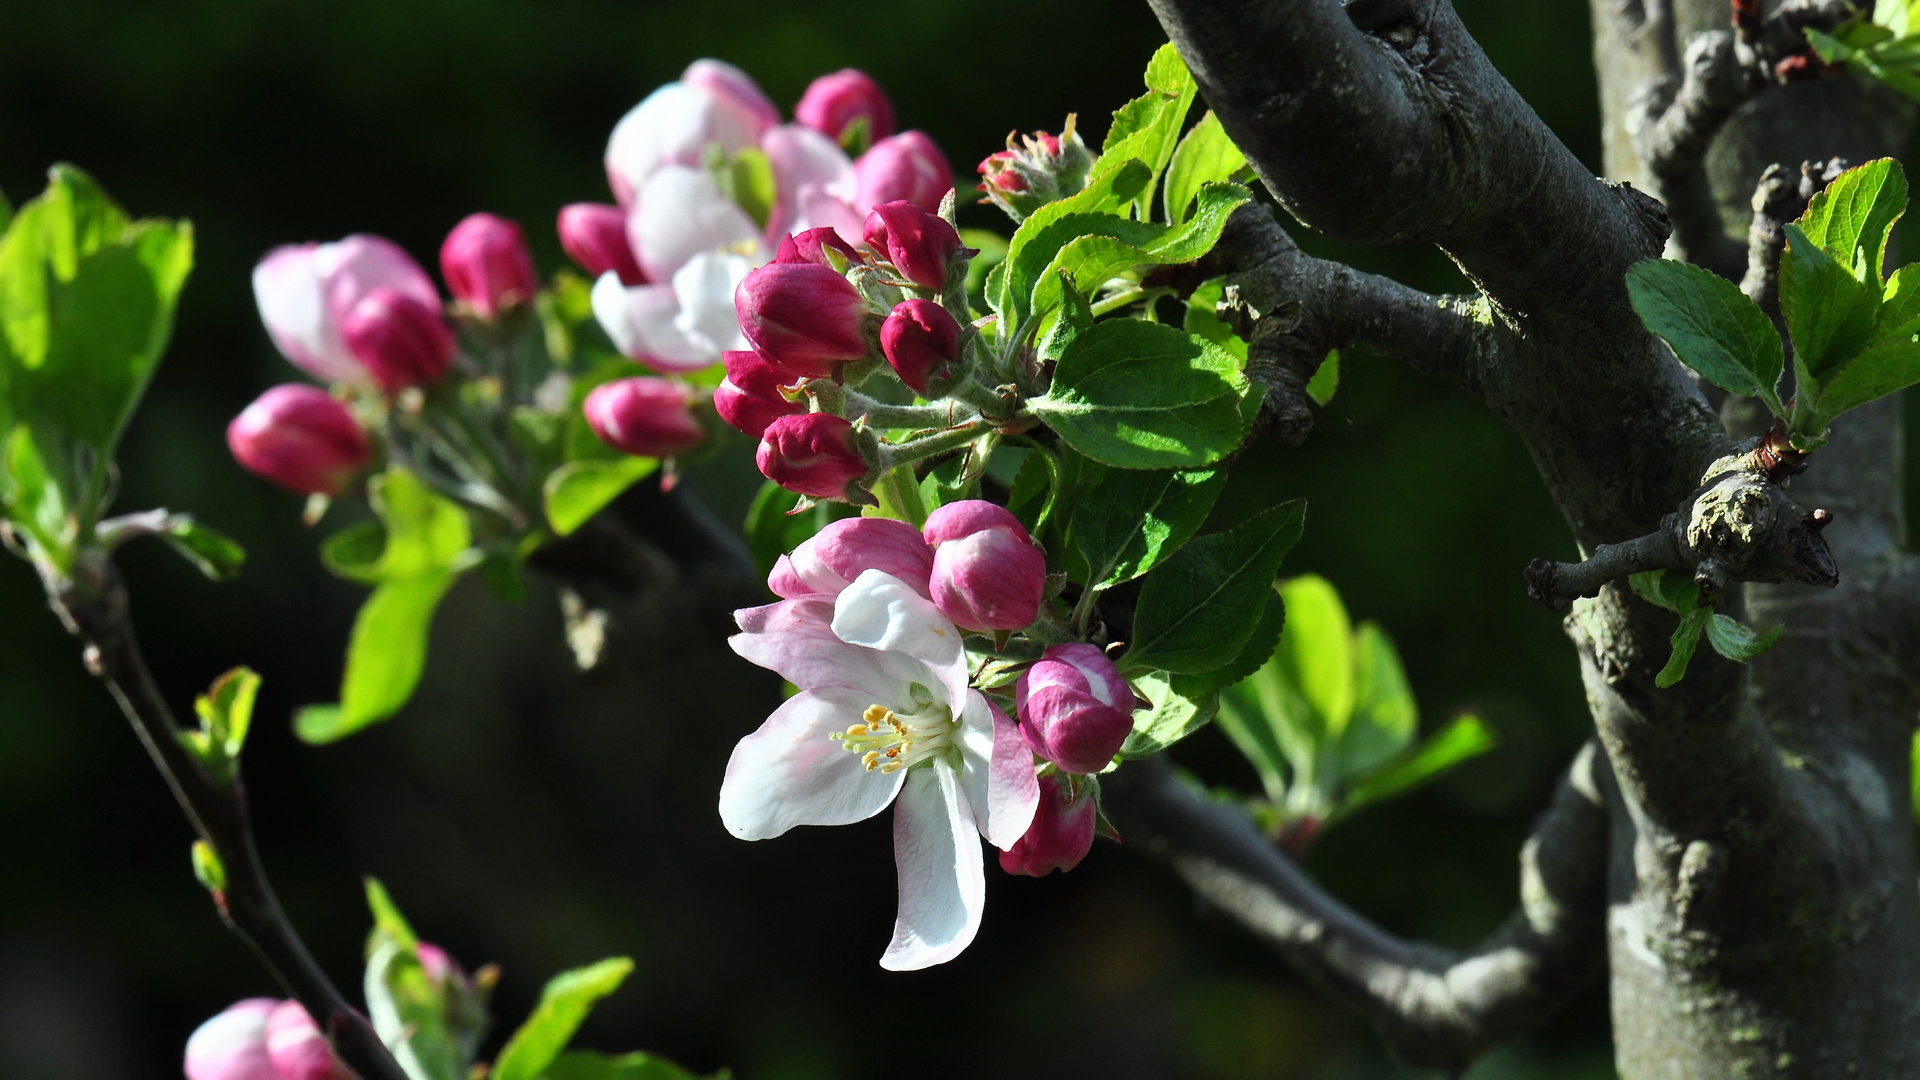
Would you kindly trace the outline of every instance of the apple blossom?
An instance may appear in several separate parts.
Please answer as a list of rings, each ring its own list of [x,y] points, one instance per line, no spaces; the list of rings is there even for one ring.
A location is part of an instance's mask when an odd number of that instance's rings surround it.
[[[1090,794],[1083,793],[1077,798],[1070,798],[1057,776],[1047,775],[1039,779],[1039,799],[1032,825],[1014,846],[999,855],[1000,866],[1008,873],[1041,877],[1057,869],[1064,873],[1074,868],[1090,850],[1097,826],[1098,808]]]
[[[875,206],[864,223],[863,237],[875,253],[890,262],[908,282],[936,292],[944,288],[956,255],[965,250],[956,230],[944,220],[903,199]]]
[[[415,297],[392,287],[382,286],[371,290],[340,319],[340,331],[354,354],[378,384],[391,392],[436,382],[449,368],[455,353],[455,339],[443,320],[438,304],[425,305]]]
[[[804,413],[806,409],[804,402],[789,400],[780,390],[795,378],[748,349],[724,352],[723,359],[727,375],[713,393],[714,408],[724,422],[757,439],[763,435],[767,426],[780,417]]]
[[[609,139],[604,161],[609,181],[619,203],[628,206],[654,171],[665,165],[702,166],[712,145],[723,155],[757,145],[762,134],[778,122],[778,113],[744,72],[718,61],[701,60],[688,67],[681,80],[661,86],[627,113],[616,125]]]
[[[622,354],[663,372],[689,372],[713,365],[726,351],[746,348],[735,309],[735,292],[754,264],[741,255],[704,252],[693,257],[664,284],[626,286],[612,270],[602,275],[593,286],[591,300],[596,319]]]
[[[934,555],[919,531],[906,522],[885,518],[854,517],[833,521],[778,560],[767,581],[770,591],[788,600],[817,595],[832,599],[868,569],[878,569],[911,587],[920,596],[930,598],[929,580]]]
[[[305,384],[282,384],[263,393],[230,423],[226,435],[232,455],[245,469],[301,494],[339,495],[355,474],[370,463],[373,454],[365,433],[347,408],[320,388]]]
[[[275,345],[290,362],[325,382],[366,380],[368,370],[348,345],[340,326],[348,312],[376,288],[391,288],[436,311],[441,301],[432,279],[400,247],[381,237],[361,234],[328,244],[287,245],[274,249],[256,266],[251,279],[260,316]]]
[[[1032,542],[1019,520],[1001,506],[979,500],[964,500],[942,506],[929,515],[922,532],[935,550],[931,583],[933,601],[946,616],[965,629],[980,631],[1019,630],[1031,625],[1037,616],[1046,584],[1045,557]]]
[[[960,353],[959,346],[960,328],[951,315],[937,303],[923,298],[911,298],[896,306],[883,322],[880,337],[882,351],[889,364],[908,387],[925,397],[930,384],[949,384],[954,377]]]
[[[849,68],[816,78],[808,87],[795,109],[795,119],[800,123],[844,145],[850,136],[849,128],[858,120],[866,120],[869,140],[882,140],[894,134],[895,116],[893,106],[877,82],[863,72]]]
[[[854,165],[857,182],[856,206],[865,209],[888,202],[905,200],[928,212],[936,211],[944,197],[954,186],[952,169],[937,145],[925,133],[915,130],[877,141]]]
[[[1097,773],[1109,763],[1132,730],[1133,691],[1101,650],[1091,644],[1069,643],[1049,647],[1039,661],[1022,674],[1015,688],[1020,731],[1035,752],[1071,773]]]
[[[894,931],[880,964],[891,970],[918,969],[951,960],[977,933],[984,905],[984,872],[978,836],[1004,851],[1028,831],[1039,797],[1031,757],[1009,720],[968,684],[967,660],[958,630],[906,583],[870,568],[832,599],[810,597],[737,612],[741,633],[730,640],[736,652],[801,687],[758,730],[740,741],[730,759],[718,802],[723,823],[736,836],[747,840],[777,837],[795,826],[847,824],[868,818],[893,804],[899,905]]]
[[[816,498],[848,500],[850,486],[864,477],[871,468],[861,451],[859,436],[848,421],[831,413],[809,413],[779,418],[766,427],[756,454],[756,463],[763,475],[785,489]]]
[[[857,206],[858,182],[854,164],[834,140],[802,125],[783,125],[768,130],[759,143],[774,171],[777,196],[764,232],[769,241],[788,233],[823,227],[835,228],[849,242],[857,239],[864,210]]]
[[[628,219],[628,239],[640,267],[650,281],[666,281],[698,253],[723,252],[746,256],[754,265],[766,259],[760,229],[743,209],[723,193],[711,173],[702,168],[672,165],[660,168],[640,187]]]
[[[449,233],[440,249],[441,272],[450,292],[482,318],[491,320],[510,307],[531,302],[538,293],[538,279],[519,224],[488,213],[475,213],[462,220]]]
[[[736,311],[742,332],[764,358],[800,376],[830,378],[842,363],[866,358],[874,351],[868,335],[868,324],[877,320],[856,287],[831,267],[805,261],[790,263],[772,263],[748,273],[735,294]]]
[[[686,387],[660,378],[638,377],[612,380],[591,390],[583,403],[583,414],[593,432],[603,442],[626,453],[646,457],[665,457],[688,450],[703,442],[706,434],[688,407],[692,394]]]
[[[557,230],[562,246],[569,256],[595,279],[610,271],[615,272],[623,285],[643,285],[647,280],[634,255],[626,231],[626,216],[619,206],[596,203],[577,203],[563,207],[558,216]]]

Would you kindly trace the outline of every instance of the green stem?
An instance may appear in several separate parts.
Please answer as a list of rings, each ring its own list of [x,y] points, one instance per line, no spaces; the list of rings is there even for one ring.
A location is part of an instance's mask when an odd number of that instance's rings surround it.
[[[892,445],[881,444],[881,470],[890,470],[899,466],[966,446],[987,430],[987,421],[977,419],[969,423],[904,443]]]
[[[1163,296],[1174,295],[1174,290],[1164,287],[1136,288],[1091,305],[1091,312],[1096,318],[1121,309],[1144,299],[1157,298]]]
[[[884,403],[849,390],[842,403],[843,415],[853,419],[866,416],[871,426],[882,429],[899,429],[918,430],[934,428],[944,428],[976,421],[978,417],[970,410],[957,414],[953,408],[939,405],[917,406],[901,406]]]

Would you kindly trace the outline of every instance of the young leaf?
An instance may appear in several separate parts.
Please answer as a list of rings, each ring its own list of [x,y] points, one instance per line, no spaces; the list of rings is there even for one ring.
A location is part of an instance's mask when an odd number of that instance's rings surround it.
[[[64,570],[69,564],[78,535],[78,524],[71,513],[69,503],[55,477],[50,474],[40,447],[28,425],[22,424],[13,429],[0,448],[0,507],[36,544],[44,556]]]
[[[1304,502],[1295,500],[1258,513],[1232,529],[1191,540],[1146,579],[1135,612],[1134,639],[1122,662],[1130,670],[1159,669],[1175,673],[1203,673],[1219,667],[1221,658],[1237,655],[1258,628],[1273,577],[1303,528]]]
[[[223,783],[230,782],[247,737],[261,677],[247,667],[238,667],[227,672],[214,681],[207,694],[196,698],[195,711],[201,723],[200,731],[213,758],[220,763],[220,772],[215,778]]]
[[[424,669],[431,621],[441,599],[457,578],[455,573],[441,573],[389,581],[378,586],[359,611],[351,634],[339,706],[310,707],[301,711],[294,722],[297,735],[310,744],[333,742],[398,712],[409,700]]]
[[[375,924],[369,936],[363,990],[373,1028],[411,1080],[465,1080],[479,1033],[475,1021],[456,1010],[445,985],[429,976],[418,955],[419,942],[377,879],[366,879],[366,893]]]
[[[1084,584],[1104,588],[1144,575],[1180,548],[1202,525],[1227,480],[1224,471],[1150,471],[1102,469],[1074,509],[1067,527],[1067,543]]]
[[[1724,658],[1745,663],[1769,649],[1780,637],[1784,627],[1776,626],[1763,632],[1758,631],[1735,619],[1715,613],[1705,624],[1705,633],[1711,647]]]
[[[624,455],[612,461],[576,460],[563,465],[548,476],[543,489],[545,514],[556,535],[564,537],[570,535],[626,490],[658,469],[659,459]]]
[[[1244,682],[1221,693],[1217,719],[1217,723],[1255,770],[1269,799],[1276,804],[1285,804],[1288,794],[1287,771],[1291,758],[1281,741],[1282,721],[1264,707],[1264,700],[1269,694],[1255,695]]]
[[[227,877],[224,865],[214,848],[204,840],[196,839],[190,847],[191,864],[196,878],[210,893],[216,894],[216,902],[219,902],[218,894],[224,893],[227,887]]]
[[[561,974],[548,983],[534,1012],[511,1038],[494,1063],[490,1080],[538,1080],[558,1057],[596,1002],[616,990],[633,969],[632,959],[617,957]]]
[[[1631,304],[1648,329],[1665,340],[1681,361],[1717,386],[1733,393],[1760,398],[1776,416],[1784,417],[1786,411],[1778,397],[1776,387],[1784,368],[1784,351],[1776,329],[1766,315],[1732,283],[1707,270],[1674,260],[1646,260],[1631,267],[1626,278]]]
[[[1305,575],[1283,582],[1278,588],[1286,603],[1290,623],[1271,662],[1287,685],[1293,688],[1312,712],[1318,731],[1313,752],[1318,755],[1323,746],[1338,741],[1353,711],[1355,696],[1354,639],[1348,615],[1333,585],[1318,575]]]
[[[238,543],[218,532],[197,522],[189,514],[168,515],[159,536],[172,548],[196,567],[210,580],[225,581],[238,576],[246,557],[245,551]]]
[[[1668,662],[1656,676],[1655,685],[1664,689],[1672,686],[1682,679],[1696,649],[1698,641],[1712,614],[1711,608],[1697,606],[1682,612],[1679,624],[1671,638],[1672,651]]]
[[[929,512],[922,494],[919,478],[914,475],[913,465],[908,463],[896,467],[880,477],[872,490],[878,501],[877,505],[862,510],[862,515],[892,518],[920,528],[924,524]]]
[[[415,950],[418,945],[417,936],[381,882],[376,878],[369,876],[362,881],[370,912],[374,920],[374,934],[392,939],[409,952]]]
[[[1198,88],[1174,46],[1170,43],[1156,51],[1144,74],[1148,92],[1118,109],[1102,147],[1102,159],[1114,157],[1138,159],[1146,163],[1152,174],[1148,183],[1137,199],[1136,206],[1139,218],[1148,218],[1152,204],[1153,182],[1173,157],[1182,127]]]
[[[1091,290],[1117,275],[1138,266],[1156,266],[1192,262],[1212,250],[1233,211],[1252,197],[1247,189],[1236,184],[1219,183],[1206,185],[1199,193],[1197,210],[1181,227],[1160,230],[1156,225],[1149,230],[1135,224],[1081,237],[1064,245],[1036,282],[1029,310],[1036,315],[1046,313],[1061,302],[1059,290],[1061,275]],[[1133,233],[1125,239],[1106,236],[1106,231]]]
[[[1871,340],[1882,291],[1877,281],[1870,286],[1857,278],[1851,268],[1811,241],[1795,224],[1785,226],[1789,246],[1782,254],[1780,281],[1782,311],[1794,344],[1797,384],[1794,430],[1817,435],[1824,422],[1815,427],[1815,417],[1831,416],[1816,404],[1814,388],[1829,381]]]
[[[369,500],[385,528],[386,543],[377,572],[380,580],[391,581],[443,573],[470,559],[471,528],[466,512],[456,504],[434,492],[412,472],[391,466],[386,473],[369,482]]]
[[[1892,228],[1905,210],[1908,194],[1907,182],[1899,162],[1885,157],[1847,170],[1812,198],[1805,213],[1795,221],[1809,241],[1833,254],[1842,265],[1866,269],[1862,282],[1879,286],[1885,245]]]
[[[1010,487],[1007,508],[1027,529],[1031,536],[1042,536],[1049,524],[1059,492],[1060,463],[1052,452],[1043,448],[1035,448],[1022,463]]]
[[[1004,343],[1027,320],[1033,286],[1063,246],[1084,235],[1108,235],[1121,240],[1149,240],[1162,232],[1162,226],[1126,221],[1115,212],[1135,199],[1153,178],[1147,167],[1137,161],[1129,160],[1095,172],[1081,193],[1044,205],[1023,221],[1009,242],[1006,259],[987,276],[988,301],[998,315],[998,336]]]
[[[1337,748],[1337,772],[1341,781],[1365,774],[1401,752],[1410,743],[1418,727],[1418,708],[1393,644],[1379,624],[1366,622],[1360,625],[1354,636],[1354,706],[1346,728],[1340,735]]]
[[[1175,689],[1165,672],[1150,672],[1133,680],[1133,686],[1150,701],[1149,707],[1135,712],[1133,730],[1122,747],[1119,756],[1124,759],[1145,757],[1161,752],[1204,726],[1217,715],[1218,695],[1205,695],[1199,698],[1189,698]]]
[[[1049,393],[1030,402],[1031,411],[1078,451],[1101,463],[1124,468],[1191,468],[1213,464],[1237,447],[1245,431],[1238,404],[1247,387],[1239,360],[1209,342],[1164,325],[1134,320],[1109,320],[1077,336],[1059,360]]]
[[[1228,181],[1247,166],[1246,158],[1225,132],[1216,114],[1209,110],[1200,121],[1180,142],[1169,164],[1165,180],[1164,198],[1165,220],[1172,225],[1179,225],[1187,219],[1187,212],[1200,188],[1207,183]]]
[[[1217,305],[1223,297],[1225,278],[1213,278],[1203,283],[1190,295],[1182,327],[1189,333],[1201,337],[1226,350],[1244,362],[1247,346],[1217,314]]]
[[[800,496],[767,480],[762,486],[749,508],[745,529],[749,551],[761,575],[769,574],[780,556],[789,552],[833,520],[856,513],[857,509],[842,503],[821,503],[808,510],[795,513]]]
[[[1920,382],[1920,343],[1902,339],[1868,346],[1818,389],[1815,411],[1819,428],[1846,411],[1894,393]]]
[[[1339,383],[1341,356],[1339,349],[1330,350],[1306,385],[1304,390],[1312,401],[1323,408],[1329,404],[1335,395]]]
[[[1412,791],[1436,778],[1443,772],[1462,762],[1485,753],[1496,744],[1492,733],[1478,717],[1463,715],[1454,719],[1438,732],[1424,740],[1408,754],[1384,764],[1349,788],[1324,824],[1331,825],[1362,808]]]

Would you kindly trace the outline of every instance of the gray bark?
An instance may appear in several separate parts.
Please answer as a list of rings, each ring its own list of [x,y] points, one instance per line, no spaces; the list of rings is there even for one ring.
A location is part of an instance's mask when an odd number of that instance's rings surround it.
[[[1403,1057],[1451,1066],[1530,1021],[1581,972],[1580,926],[1602,927],[1622,1080],[1920,1076],[1920,891],[1916,890],[1908,764],[1920,689],[1912,654],[1920,641],[1920,572],[1903,549],[1900,405],[1890,400],[1848,415],[1791,488],[1791,503],[1828,510],[1837,589],[1737,575],[1730,587],[1756,625],[1786,624],[1781,644],[1746,667],[1702,651],[1679,686],[1654,687],[1676,619],[1611,582],[1575,605],[1566,625],[1580,656],[1608,781],[1586,786],[1605,802],[1604,885],[1587,920],[1573,889],[1553,927],[1575,943],[1506,964],[1455,963],[1357,925],[1280,869],[1229,820],[1209,819],[1145,778],[1112,784],[1115,816],[1196,889],[1373,1020]],[[1637,190],[1590,176],[1497,74],[1442,0],[1150,0],[1217,113],[1283,207],[1307,225],[1352,242],[1436,243],[1466,271],[1479,296],[1433,299],[1303,256],[1259,222],[1238,222],[1224,251],[1270,364],[1365,340],[1461,383],[1522,434],[1583,551],[1642,541],[1690,506],[1709,464],[1752,447],[1729,436],[1698,387],[1627,307],[1623,273],[1674,238],[1673,251],[1740,278],[1756,186],[1768,165],[1887,156],[1903,148],[1913,111],[1878,88],[1840,77],[1780,87],[1712,67],[1733,57],[1726,0],[1593,0],[1609,176],[1668,196],[1672,216]],[[1635,106],[1685,103],[1638,139],[1627,130]],[[1435,1006],[1407,986],[1430,986],[1434,977],[1475,981]],[[1564,840],[1563,810],[1544,819],[1525,858]],[[1285,321],[1263,333],[1257,316],[1280,310]],[[1419,1027],[1441,1016],[1441,1038]],[[1832,5],[1798,4],[1817,18]],[[1282,396],[1296,379],[1269,380]]]

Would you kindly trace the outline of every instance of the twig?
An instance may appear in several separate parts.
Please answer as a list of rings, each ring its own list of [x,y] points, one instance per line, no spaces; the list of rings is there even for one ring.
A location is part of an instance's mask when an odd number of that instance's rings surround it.
[[[184,746],[172,713],[149,673],[132,629],[125,586],[110,560],[91,552],[76,569],[76,581],[41,570],[51,606],[68,630],[84,643],[87,668],[107,686],[199,836],[217,852],[226,873],[225,890],[214,895],[224,922],[253,950],[290,996],[300,1001],[328,1038],[339,1058],[366,1080],[409,1080],[365,1019],[348,1002],[320,968],[281,908],[256,849],[244,787],[238,778],[228,786],[217,785]]]

